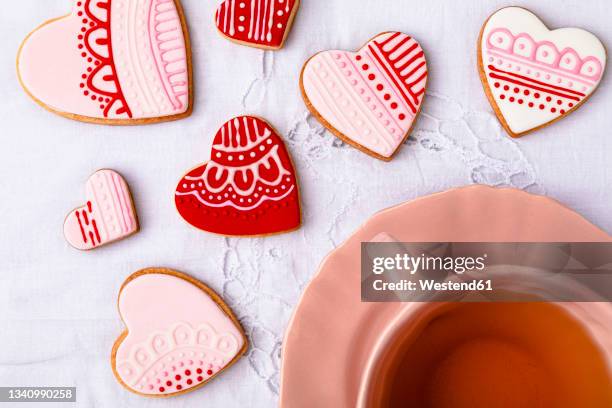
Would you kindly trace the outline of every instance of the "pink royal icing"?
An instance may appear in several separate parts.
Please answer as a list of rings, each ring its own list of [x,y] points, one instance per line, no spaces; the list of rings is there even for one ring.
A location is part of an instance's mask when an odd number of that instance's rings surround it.
[[[72,114],[92,119],[143,119],[177,115],[187,112],[189,107],[189,68],[184,30],[176,0],[77,0],[71,15],[48,22],[30,34],[23,44],[18,57],[18,71],[22,84],[33,97],[53,110],[63,114]]]
[[[115,371],[122,383],[131,390],[141,394],[163,396],[185,391],[203,384],[227,367],[244,349],[246,342],[240,328],[204,290],[183,277],[158,270],[152,269],[128,281],[119,294],[119,310],[127,329],[127,335],[119,340],[113,353]]]
[[[86,204],[72,211],[67,217],[64,224],[64,234],[68,242],[74,247],[81,250],[88,250],[126,237],[137,232],[139,227],[128,185],[120,174],[112,170],[98,170],[88,180],[86,184]]]
[[[483,28],[481,48],[481,62],[487,85],[508,129],[515,135],[520,135],[557,119],[573,110],[590,96],[597,87],[603,75],[606,61],[606,52],[600,41],[593,35],[583,30],[572,28],[564,28],[551,31],[530,11],[516,7],[507,7],[493,14]]]
[[[381,33],[355,53],[342,51],[327,51],[319,53],[310,59],[304,68],[301,80],[304,95],[310,106],[335,130],[354,143],[377,155],[387,158],[391,157],[403,141],[418,115],[425,92],[427,77],[427,67],[424,53],[418,42],[405,34],[397,32]]]
[[[582,59],[574,48],[568,47],[560,51],[555,44],[549,41],[536,42],[528,33],[521,33],[515,36],[507,28],[498,28],[491,31],[488,37],[487,44],[487,48],[491,53],[500,52],[508,55],[508,57],[515,58],[523,60],[527,63],[538,64],[548,72],[555,73],[555,70],[565,71],[568,74],[576,75],[589,82],[594,82],[599,80],[603,72],[603,67],[600,60],[592,56]]]

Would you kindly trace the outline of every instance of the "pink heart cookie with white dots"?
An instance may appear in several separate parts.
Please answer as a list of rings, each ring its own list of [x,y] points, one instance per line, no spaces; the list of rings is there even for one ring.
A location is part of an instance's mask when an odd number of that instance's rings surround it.
[[[138,220],[129,187],[122,176],[114,170],[104,169],[98,171],[88,178],[86,185],[86,203],[70,212],[64,223],[64,235],[68,242],[75,248],[81,250],[89,250],[127,237],[138,232],[139,228]]]
[[[135,273],[126,280],[119,293],[118,307],[126,329],[114,344],[111,357],[113,371],[118,381],[131,392],[150,397],[168,397],[195,390],[208,382],[237,361],[246,351],[248,342],[240,324],[230,309],[214,291],[195,279],[176,271],[159,268],[150,268]]]
[[[343,140],[368,154],[386,161],[390,160],[408,136],[420,112],[426,88],[428,73],[425,55],[419,43],[408,35],[398,32],[386,32],[378,35],[356,52],[349,52],[336,50],[320,52],[307,61],[302,71],[300,82],[303,97],[309,109],[330,131]]]
[[[69,15],[48,21],[30,33],[21,45],[17,59],[17,73],[23,88],[41,106],[64,117],[86,122],[121,125],[142,124],[179,119],[190,115],[193,102],[191,60],[188,32],[179,0],[72,0],[73,8]]]
[[[534,13],[519,7],[508,7],[495,12],[483,26],[478,44],[479,54],[478,62],[481,79],[487,95],[501,123],[510,136],[519,137],[550,124],[568,115],[585,103],[599,85],[605,70],[607,56],[604,46],[596,36],[584,30],[576,28],[565,28],[550,30]]]

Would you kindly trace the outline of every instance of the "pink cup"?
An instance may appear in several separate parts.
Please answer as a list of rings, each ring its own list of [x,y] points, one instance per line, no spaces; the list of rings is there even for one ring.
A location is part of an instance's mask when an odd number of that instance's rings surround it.
[[[574,242],[611,241],[612,237],[554,200],[512,189],[499,189],[483,186],[471,186],[420,198],[376,214],[324,260],[319,271],[305,290],[287,330],[283,350],[280,406],[288,408],[375,407],[388,388],[385,377],[393,368],[394,356],[402,346],[402,338],[439,311],[440,305],[423,303],[368,303],[360,301],[360,243],[374,240],[383,233],[401,242]],[[600,351],[602,363],[609,373],[612,360],[612,346],[609,332],[612,322],[612,311],[607,303],[587,304],[564,304],[559,307],[575,320]]]

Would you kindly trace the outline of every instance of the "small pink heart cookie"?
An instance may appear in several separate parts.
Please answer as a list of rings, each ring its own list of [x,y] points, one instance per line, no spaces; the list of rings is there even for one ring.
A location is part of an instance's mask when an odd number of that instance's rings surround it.
[[[549,29],[534,13],[519,7],[508,7],[495,12],[483,26],[478,44],[479,54],[478,62],[481,79],[487,95],[501,123],[510,136],[519,137],[550,124],[573,112],[589,98],[599,85],[606,66],[606,50],[598,38],[585,30],[574,28]]]
[[[179,0],[73,0],[73,9],[70,15],[48,21],[29,34],[21,46],[17,59],[17,69],[20,82],[28,94],[38,103],[50,111],[75,120],[106,124],[142,124],[178,119],[190,115],[192,108],[192,80],[188,33]]]
[[[127,184],[121,175],[113,170],[104,169],[96,172],[89,178],[86,184],[86,204],[72,211],[66,218],[64,224],[64,234],[68,242],[75,248],[81,250],[89,250],[127,237],[137,232],[139,228],[138,222],[132,198]]]
[[[245,353],[248,343],[242,327],[230,309],[216,293],[202,283],[177,271],[159,268],[149,268],[131,275],[122,286],[118,300],[119,312],[127,328],[113,345],[111,359],[113,372],[120,383],[131,392],[150,397],[167,397],[192,391],[202,386],[233,364]]]
[[[300,82],[303,97],[309,109],[330,131],[343,140],[368,154],[386,161],[390,160],[408,136],[420,112],[426,88],[428,74],[426,60],[423,50],[417,41],[405,34],[398,32],[386,32],[378,35],[356,52],[336,51],[338,50],[320,52],[307,61],[302,71]]]

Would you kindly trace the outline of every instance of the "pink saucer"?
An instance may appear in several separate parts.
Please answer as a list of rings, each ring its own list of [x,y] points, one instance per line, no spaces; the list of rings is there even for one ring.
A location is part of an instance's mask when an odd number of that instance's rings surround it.
[[[288,408],[337,407],[356,407],[360,386],[376,344],[385,330],[406,308],[411,307],[411,303],[361,303],[360,298],[360,242],[370,241],[384,232],[399,241],[432,242],[482,241],[501,242],[567,242],[612,241],[612,237],[577,214],[551,199],[512,189],[499,189],[483,186],[469,186],[422,198],[382,211],[371,218],[343,244],[329,254],[322,264],[320,269],[304,292],[287,329],[283,349],[280,406]]]

